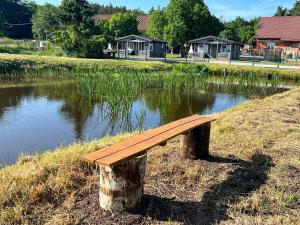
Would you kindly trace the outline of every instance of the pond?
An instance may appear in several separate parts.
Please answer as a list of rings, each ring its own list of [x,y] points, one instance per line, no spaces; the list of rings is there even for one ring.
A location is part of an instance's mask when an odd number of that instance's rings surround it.
[[[257,87],[240,91],[236,86],[224,86],[213,84],[206,86],[206,88],[187,92],[183,90],[175,92],[167,89],[148,89],[139,94],[131,104],[129,114],[125,116],[112,116],[109,112],[109,108],[105,102],[99,103],[89,104],[83,101],[77,87],[74,83],[67,84],[48,85],[41,85],[26,87],[4,88],[0,89],[0,162],[7,164],[11,164],[15,162],[20,154],[33,154],[52,149],[56,147],[68,145],[75,142],[91,140],[128,131],[140,129],[145,130],[156,127],[193,114],[209,114],[223,111],[239,104],[250,98],[263,97],[288,90],[285,88]]]

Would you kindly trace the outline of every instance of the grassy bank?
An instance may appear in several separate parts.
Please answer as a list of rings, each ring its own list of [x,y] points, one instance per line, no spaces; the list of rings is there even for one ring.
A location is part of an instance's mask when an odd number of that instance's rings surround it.
[[[112,70],[117,71],[121,70],[142,71],[161,71],[170,70],[171,66],[168,64],[160,62],[131,61],[123,60],[111,60],[107,59],[103,60],[91,59],[85,59],[62,57],[43,56],[23,55],[4,54],[0,56],[0,74],[20,74],[33,71],[43,71],[41,72],[52,70],[53,73],[63,71],[61,72],[92,71],[101,71]]]
[[[121,71],[135,71],[158,72],[164,72],[173,70],[173,68],[177,65],[163,62],[159,62],[120,60],[113,60],[105,59],[101,60],[93,59],[84,59],[61,57],[28,55],[0,54],[0,74],[4,75],[7,74],[17,77],[23,75],[23,76],[35,74],[38,76],[60,76],[63,74],[69,74],[81,72],[110,71],[116,72]],[[227,65],[208,63],[193,63],[193,65],[200,65],[198,70],[202,70],[204,65],[206,69],[205,71],[207,74],[218,75],[223,75],[226,68],[226,75],[231,76],[250,76],[255,75],[267,77],[270,76],[275,76],[283,79],[298,80],[300,79],[300,70],[275,69],[273,68],[255,68],[247,66]]]
[[[79,161],[79,156],[83,154],[116,142],[131,135],[127,134],[116,137],[104,139],[89,143],[78,144],[33,157],[25,156],[20,159],[17,165],[0,170],[0,224],[85,224],[154,224],[158,223],[175,224],[219,224],[299,224],[300,210],[300,88],[260,100],[253,100],[222,113],[215,115],[217,119],[212,128],[211,153],[215,156],[203,161],[189,161],[181,160],[178,153],[179,149],[178,137],[174,139],[165,147],[157,147],[149,153],[145,183],[145,197],[140,207],[132,212],[113,214],[107,213],[99,209],[98,202],[98,177],[95,169]]]

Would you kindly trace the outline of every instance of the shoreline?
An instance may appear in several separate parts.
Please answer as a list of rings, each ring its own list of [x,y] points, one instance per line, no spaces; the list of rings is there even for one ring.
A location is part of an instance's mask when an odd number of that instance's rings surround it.
[[[120,71],[163,72],[167,72],[172,70],[174,66],[183,63],[177,63],[153,61],[141,61],[118,59],[94,59],[74,58],[64,57],[44,56],[9,54],[0,54],[0,74],[4,75],[7,74],[13,74],[18,76],[29,72],[33,73],[48,72],[52,75],[56,72],[64,72],[66,73],[90,71],[88,72],[99,71],[109,71],[116,72]],[[212,75],[223,75],[225,70],[227,75],[234,76],[257,74],[264,77],[277,76],[281,79],[299,81],[300,79],[300,70],[268,68],[262,68],[237,65],[232,65],[212,63],[195,62],[191,63],[189,62],[188,64],[205,66],[208,73]]]
[[[250,224],[254,222],[262,224],[298,224],[300,216],[300,103],[300,88],[296,88],[286,92],[262,99],[248,101],[240,105],[215,115],[217,121],[213,123],[211,139],[211,154],[218,158],[220,162],[216,161],[181,162],[178,157],[178,138],[173,139],[166,147],[157,147],[150,151],[145,182],[145,191],[147,195],[158,196],[165,199],[166,204],[172,204],[167,199],[172,197],[172,193],[183,201],[200,201],[209,204],[205,209],[196,204],[192,207],[198,207],[198,214],[193,217],[184,210],[186,206],[182,205],[171,214],[158,206],[152,206],[157,210],[163,211],[166,215],[159,216],[150,212],[151,223],[162,222],[168,217],[174,222],[185,222],[175,218],[183,217],[203,223],[205,218],[212,221],[225,221],[231,224]],[[16,165],[10,166],[0,170],[0,223],[33,223],[39,221],[54,223],[64,221],[68,224],[77,224],[79,214],[87,214],[83,221],[94,222],[104,219],[114,223],[134,218],[138,215],[128,213],[111,216],[97,208],[97,192],[98,178],[95,168],[79,161],[79,156],[86,153],[129,137],[134,134],[124,134],[119,136],[105,138],[100,140],[58,148],[54,151],[35,156],[23,156]],[[89,213],[86,204],[91,204],[97,215]],[[148,220],[139,210],[139,222]],[[167,188],[160,189],[154,186],[159,183]],[[211,196],[210,201],[205,202],[206,195]],[[211,213],[206,217],[200,218],[207,212]],[[224,199],[227,203],[220,204]],[[235,193],[226,195],[227,192]]]

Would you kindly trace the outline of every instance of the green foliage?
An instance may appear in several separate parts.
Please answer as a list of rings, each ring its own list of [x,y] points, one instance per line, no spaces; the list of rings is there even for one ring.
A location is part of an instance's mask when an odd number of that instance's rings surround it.
[[[298,0],[297,0],[294,5],[292,9],[290,11],[290,15],[295,16],[300,16],[300,1]]]
[[[0,3],[0,11],[2,15],[2,21],[6,22],[8,24],[4,26],[4,32],[7,37],[21,39],[27,38],[31,38],[32,36],[31,25],[31,18],[35,11],[37,6],[35,3],[26,1],[18,0],[1,0]],[[21,25],[15,25],[17,24],[23,24]]]
[[[255,37],[255,33],[258,26],[258,21],[259,20],[255,19],[248,21],[238,16],[235,20],[225,23],[225,29],[220,33],[220,37],[229,39],[237,41],[243,44],[245,44],[254,45],[256,41]]]
[[[296,1],[291,9],[288,9],[281,6],[278,6],[277,10],[274,16],[300,16],[300,1],[298,0],[296,0]]]
[[[167,23],[167,21],[164,14],[164,9],[157,8],[155,11],[153,8],[149,14],[149,19],[148,26],[147,35],[160,39],[163,39],[164,37],[164,30]]]
[[[171,47],[176,47],[185,43],[192,39],[208,35],[218,35],[223,28],[221,22],[214,16],[210,12],[208,8],[202,0],[171,0],[167,8],[165,13],[167,24],[164,31],[165,37]]]
[[[59,11],[57,7],[53,5],[49,4],[45,4],[45,5],[38,6],[36,13],[33,16],[32,21],[33,25],[32,26],[32,30],[34,37],[38,39],[43,40],[50,38],[51,33],[59,27]]]
[[[95,25],[92,19],[93,12],[88,2],[84,0],[64,0],[59,8],[60,14],[59,12],[61,23],[60,21],[61,26],[53,35],[53,41],[62,47],[63,50],[69,55],[77,57],[86,57],[99,58],[103,57],[103,44],[104,39],[99,39],[99,37],[94,37],[99,30]]]
[[[101,5],[93,3],[91,6],[93,10],[94,14],[112,14],[121,12],[122,13],[131,12],[139,14],[144,14],[146,13],[139,9],[128,9],[124,6],[114,6],[110,3],[109,5]]]
[[[111,33],[115,32],[115,36],[120,37],[129,35],[134,34],[138,34],[138,27],[137,16],[135,13],[131,13],[127,12],[125,13],[119,13],[113,14],[111,19],[109,21],[109,28]]]
[[[274,16],[288,16],[289,14],[289,10],[288,9],[281,6],[278,6],[276,13],[275,12]]]
[[[2,11],[0,11],[0,37],[4,35],[4,24],[5,20],[4,22],[4,16]]]

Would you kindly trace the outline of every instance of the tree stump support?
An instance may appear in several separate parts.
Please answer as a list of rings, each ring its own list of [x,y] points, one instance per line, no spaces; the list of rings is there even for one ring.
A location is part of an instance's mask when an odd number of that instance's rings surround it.
[[[99,196],[100,208],[111,211],[119,212],[123,211],[127,209],[133,208],[140,202],[144,192],[144,179],[146,167],[147,156],[145,153],[136,157],[125,160],[110,166],[105,166],[100,165],[100,187]]]
[[[207,157],[209,154],[209,147],[210,133],[211,125],[212,124],[208,123],[207,124],[189,131],[186,133],[181,135],[181,141],[180,145],[181,157],[184,159],[190,159],[195,160]]]

